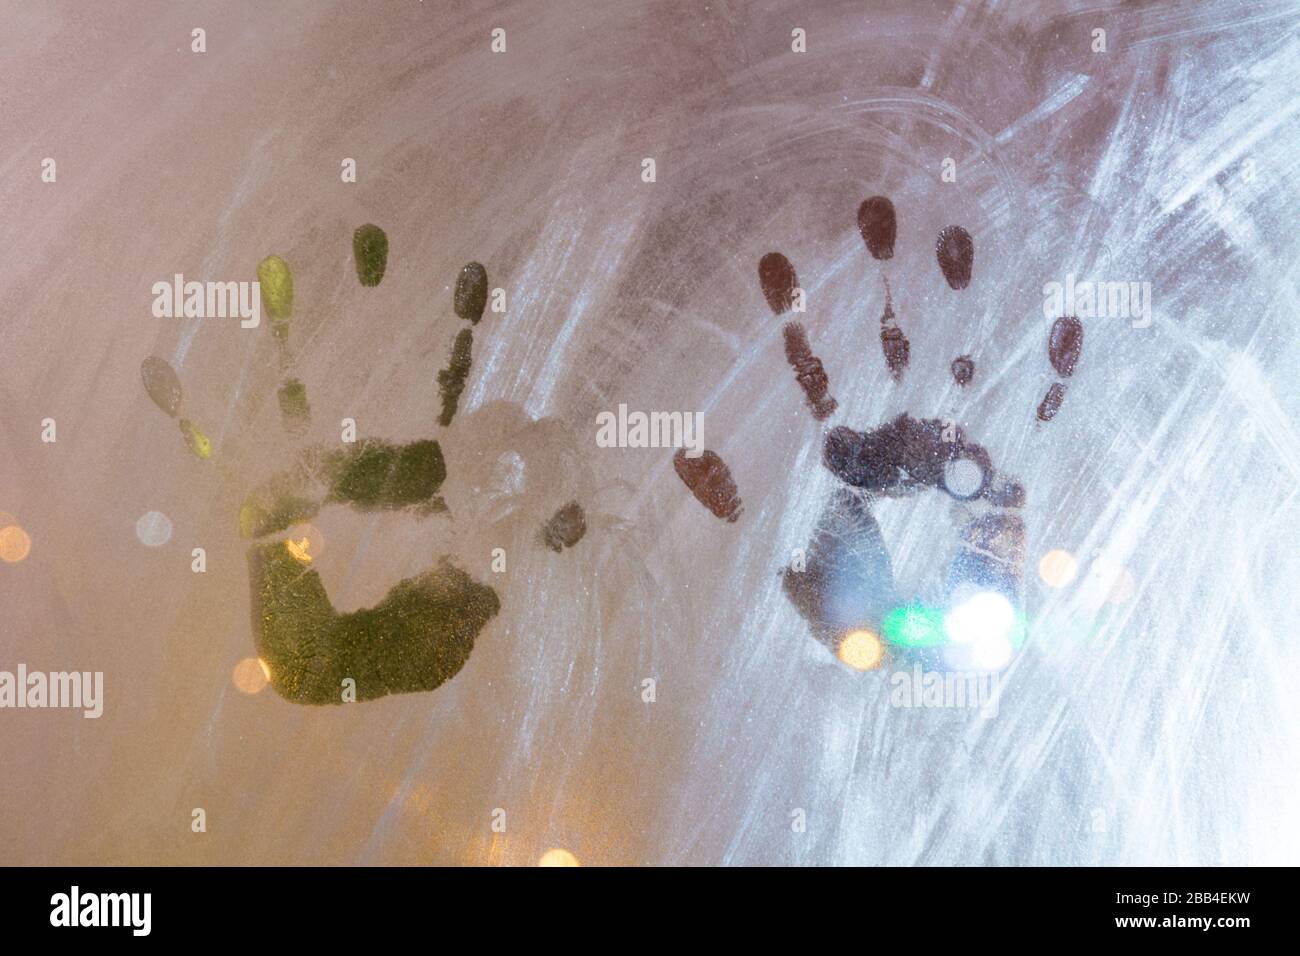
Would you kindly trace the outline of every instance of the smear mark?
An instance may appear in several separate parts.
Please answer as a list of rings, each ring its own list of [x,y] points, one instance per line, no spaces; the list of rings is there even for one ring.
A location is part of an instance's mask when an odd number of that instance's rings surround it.
[[[297,437],[305,433],[310,422],[310,407],[307,397],[305,385],[299,379],[289,379],[282,384],[277,394],[283,425],[290,435]]]
[[[565,548],[575,546],[585,535],[587,528],[585,512],[577,501],[571,501],[559,509],[547,522],[542,529],[541,536],[543,544],[558,554]]]
[[[896,382],[900,380],[909,363],[910,357],[910,343],[898,325],[892,305],[892,295],[886,282],[886,299],[885,308],[880,320],[881,327],[880,336],[882,350],[888,370]]]
[[[450,425],[457,410],[460,397],[464,390],[472,364],[472,344],[473,338],[471,329],[465,327],[457,335],[454,341],[449,366],[438,373],[437,379],[443,407],[438,422],[444,427]]]
[[[212,450],[211,442],[201,429],[188,419],[180,419],[179,427],[188,447],[198,458],[206,460],[211,456]]]

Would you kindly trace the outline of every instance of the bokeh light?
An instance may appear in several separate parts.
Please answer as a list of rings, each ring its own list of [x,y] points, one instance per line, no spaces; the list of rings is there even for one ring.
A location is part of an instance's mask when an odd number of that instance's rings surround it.
[[[975,645],[1000,638],[1009,640],[1009,635],[1015,623],[1015,610],[1005,596],[996,592],[984,591],[976,594],[955,606],[944,618],[944,631],[952,642]]]
[[[886,642],[907,647],[934,647],[944,643],[944,615],[938,609],[915,603],[893,609],[882,619],[881,630]]]
[[[1005,594],[995,591],[972,590],[955,595],[953,607],[944,618],[944,628],[949,641],[944,650],[945,662],[954,670],[995,671],[1006,667],[1028,637],[1027,619],[1023,611],[1015,607]]]
[[[238,662],[232,673],[232,680],[236,688],[243,693],[251,695],[259,693],[269,684],[270,672],[266,664],[258,658],[245,658]]]
[[[864,671],[874,669],[880,665],[884,657],[884,645],[878,636],[869,630],[859,629],[848,633],[840,640],[836,654],[843,663],[856,670]]]
[[[1067,551],[1060,549],[1055,549],[1046,553],[1040,560],[1038,567],[1039,574],[1044,583],[1053,588],[1060,588],[1064,587],[1074,580],[1078,572],[1078,564],[1075,558]]]
[[[19,563],[27,557],[31,549],[31,538],[23,528],[15,524],[10,524],[0,529],[0,559],[8,563]]]
[[[538,865],[542,867],[576,867],[580,866],[578,859],[570,851],[560,848],[553,848],[548,850],[541,856]]]
[[[135,529],[137,537],[146,546],[155,548],[160,547],[169,541],[173,532],[173,526],[171,521],[163,512],[151,511],[141,516],[137,521]]]

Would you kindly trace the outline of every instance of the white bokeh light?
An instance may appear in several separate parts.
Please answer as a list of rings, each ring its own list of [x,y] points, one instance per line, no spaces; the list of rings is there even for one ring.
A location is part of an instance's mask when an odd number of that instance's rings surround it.
[[[173,527],[171,520],[163,513],[156,511],[151,511],[141,515],[136,524],[136,536],[146,546],[154,548],[163,546],[169,541],[172,535]]]
[[[1015,623],[1015,611],[1006,597],[997,592],[980,592],[956,605],[945,617],[944,624],[948,639],[955,643],[979,646],[990,641],[1003,640],[1010,646],[1009,635]]]

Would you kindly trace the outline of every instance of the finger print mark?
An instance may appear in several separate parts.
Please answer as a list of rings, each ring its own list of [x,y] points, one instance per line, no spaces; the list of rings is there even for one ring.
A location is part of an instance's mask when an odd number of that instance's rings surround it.
[[[1069,377],[1073,372],[1081,353],[1083,330],[1081,322],[1076,317],[1061,317],[1054,322],[1049,336],[1048,349],[1050,362],[1060,376]]]
[[[823,421],[838,408],[836,399],[828,397],[828,377],[820,359],[812,354],[804,327],[800,323],[790,321],[783,328],[787,361],[795,371],[797,380],[803,390],[814,417],[817,421]]]
[[[675,454],[673,460],[675,471],[697,500],[716,516],[730,522],[735,522],[742,512],[742,503],[738,495],[738,489],[725,462],[714,452],[706,450],[698,457],[692,458],[686,455],[685,449],[679,449]]]
[[[760,259],[758,269],[761,290],[769,306],[775,315],[780,315],[790,309],[793,303],[794,292],[798,285],[798,281],[794,267],[785,256],[777,252],[772,252],[765,255]]]
[[[244,538],[256,538],[282,531],[294,525],[309,521],[319,514],[321,505],[319,500],[296,494],[289,484],[285,476],[277,476],[256,492],[241,506],[239,517],[240,536]]]
[[[960,290],[968,287],[972,274],[974,251],[972,236],[963,228],[955,225],[946,227],[940,232],[936,245],[936,253],[940,268],[949,286],[954,290]]]
[[[1037,410],[1037,418],[1041,421],[1050,421],[1056,415],[1063,401],[1065,390],[1064,383],[1053,383],[1044,397]]]
[[[860,233],[872,257],[878,260],[889,260],[893,255],[897,229],[897,223],[895,210],[891,200],[883,196],[876,196],[867,199],[859,207],[857,219]]]
[[[909,363],[910,357],[910,343],[898,325],[892,305],[892,296],[886,281],[886,299],[885,308],[880,320],[881,326],[880,337],[882,350],[888,370],[896,382],[900,380]]]
[[[1074,316],[1058,318],[1054,323],[1048,337],[1048,350],[1049,360],[1056,373],[1065,379],[1071,376],[1080,357],[1083,339],[1083,328],[1081,322]],[[1058,382],[1051,385],[1037,411],[1039,421],[1050,421],[1056,415],[1062,403],[1066,389],[1065,383]]]
[[[279,256],[269,255],[258,263],[257,272],[262,301],[263,310],[269,318],[273,330],[282,338],[287,334],[287,324],[292,315],[294,302],[294,289],[292,273],[287,263]]]
[[[180,381],[172,366],[163,359],[156,356],[149,356],[143,362],[141,368],[142,379],[146,392],[158,407],[173,419],[178,415],[182,399],[182,391]]]
[[[968,356],[960,356],[951,362],[951,373],[954,380],[957,384],[964,387],[972,380],[975,370],[975,365],[972,359]]]
[[[465,265],[458,276],[453,298],[454,310],[457,316],[474,324],[479,322],[485,310],[488,296],[488,280],[485,267],[475,260]]]
[[[360,225],[354,233],[353,242],[354,257],[358,279],[363,286],[370,287],[377,286],[383,278],[386,270],[388,254],[388,239],[383,229],[373,224]]]

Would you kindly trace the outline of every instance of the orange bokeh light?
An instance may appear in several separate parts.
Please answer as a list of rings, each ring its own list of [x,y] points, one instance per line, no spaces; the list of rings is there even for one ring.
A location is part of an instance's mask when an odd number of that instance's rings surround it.
[[[251,695],[259,693],[268,685],[270,676],[269,668],[260,658],[244,658],[236,665],[232,673],[232,680],[236,688],[243,693]]]
[[[843,663],[856,670],[864,671],[873,669],[880,665],[884,656],[884,646],[879,637],[871,631],[863,629],[851,631],[842,638],[837,649],[837,656]]]
[[[0,559],[8,563],[19,563],[27,557],[31,549],[31,538],[24,529],[15,524],[11,524],[0,529]]]
[[[538,865],[544,867],[576,867],[581,866],[575,855],[567,850],[560,848],[554,848],[546,851],[540,858]]]

